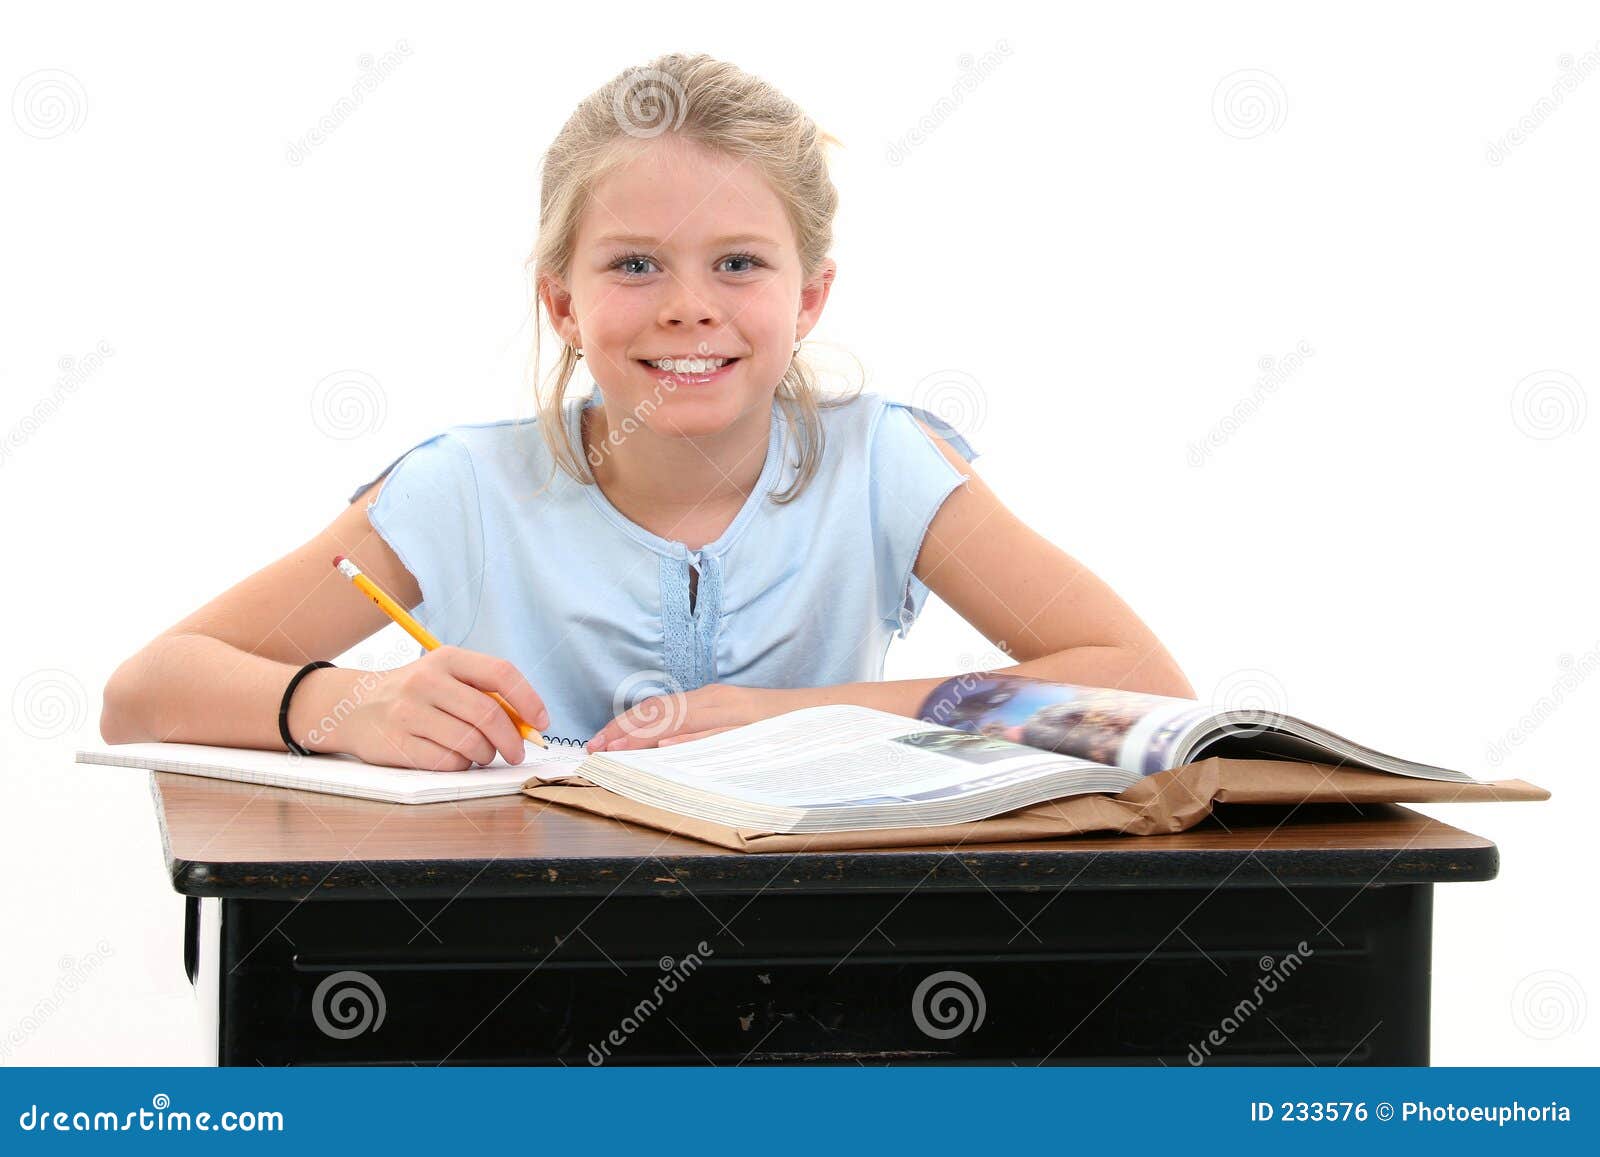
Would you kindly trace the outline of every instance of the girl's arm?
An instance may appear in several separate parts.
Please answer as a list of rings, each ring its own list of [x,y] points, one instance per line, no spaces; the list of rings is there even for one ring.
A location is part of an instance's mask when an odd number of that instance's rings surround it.
[[[335,554],[346,553],[407,608],[421,601],[417,583],[366,520],[365,505],[376,489],[350,505],[328,526],[307,543],[236,584],[158,636],[117,668],[105,687],[100,732],[107,743],[150,741],[197,743],[282,750],[276,722],[279,703],[288,680],[301,665],[314,659],[331,659],[380,629],[389,619],[330,566]],[[300,716],[320,717],[317,706],[335,702],[357,672],[325,668],[311,673],[298,685],[292,703],[290,725],[311,724]]]
[[[105,687],[100,732],[106,743],[154,741],[284,750],[276,719],[284,690],[297,668],[314,659],[332,659],[390,623],[388,616],[332,567],[333,557],[343,553],[408,609],[423,601],[418,582],[369,522],[365,507],[381,491],[382,481],[351,504],[324,530],[295,550],[242,581],[166,631],[118,667]],[[497,751],[514,764],[524,758],[523,740],[502,709],[484,691],[498,691],[535,727],[548,725],[543,702],[510,662],[445,645],[404,666],[382,672],[330,667],[311,671],[295,689],[287,724],[296,741],[312,752],[349,752],[371,763],[449,771],[492,761]]]
[[[1004,668],[1007,673],[1097,687],[1118,688],[1186,698],[1196,694],[1172,656],[1136,614],[1101,579],[1013,515],[961,455],[919,420],[946,458],[967,480],[950,494],[933,518],[913,569],[916,576],[994,644],[1020,662]],[[844,684],[803,691],[809,703],[854,703],[912,717],[942,678]]]

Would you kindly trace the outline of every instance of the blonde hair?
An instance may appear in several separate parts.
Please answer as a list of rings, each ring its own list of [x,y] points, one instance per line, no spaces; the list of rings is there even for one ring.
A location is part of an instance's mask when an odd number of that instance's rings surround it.
[[[609,173],[631,159],[641,141],[670,133],[734,159],[750,162],[765,176],[783,204],[797,241],[803,284],[809,283],[830,251],[838,195],[828,173],[824,144],[841,145],[776,88],[732,65],[703,54],[667,54],[623,72],[584,99],[559,132],[543,159],[538,240],[528,260],[535,292],[533,372],[537,380],[542,312],[538,289],[546,276],[567,281],[578,227],[589,194]],[[771,499],[780,505],[797,498],[817,471],[826,441],[819,411],[855,400],[821,395],[814,371],[796,353],[777,386],[774,399],[798,440],[797,476],[791,487]],[[572,347],[562,341],[551,397],[538,399],[539,424],[556,465],[582,485],[595,482],[581,445],[573,446],[563,415],[564,400],[579,359]]]

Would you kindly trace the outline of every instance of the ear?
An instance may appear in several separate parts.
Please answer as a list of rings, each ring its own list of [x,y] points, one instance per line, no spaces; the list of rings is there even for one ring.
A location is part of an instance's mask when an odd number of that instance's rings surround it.
[[[819,320],[837,274],[837,263],[831,257],[822,262],[813,278],[802,287],[796,331],[797,339],[802,339],[813,329]]]
[[[564,342],[573,346],[581,347],[582,343],[572,305],[572,296],[565,286],[554,276],[546,274],[539,279],[538,294],[553,327]]]

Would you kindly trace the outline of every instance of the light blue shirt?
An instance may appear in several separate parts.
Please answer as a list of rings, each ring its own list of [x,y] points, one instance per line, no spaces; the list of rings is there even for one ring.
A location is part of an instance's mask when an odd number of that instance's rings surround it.
[[[949,423],[926,411],[864,392],[847,405],[820,411],[827,439],[817,472],[799,499],[777,506],[767,496],[785,489],[796,474],[794,441],[782,452],[787,420],[774,404],[767,456],[757,486],[726,531],[698,551],[658,536],[621,515],[597,486],[580,484],[560,469],[541,494],[553,462],[534,418],[455,426],[414,446],[350,496],[352,502],[386,474],[390,476],[367,517],[417,581],[424,599],[412,612],[441,642],[506,658],[528,679],[550,711],[549,738],[585,742],[611,719],[646,697],[717,682],[760,687],[804,687],[879,680],[890,641],[907,634],[930,592],[911,571],[934,513],[962,478],[912,417],[916,414],[970,462],[978,453]],[[581,453],[580,408],[601,403],[596,392],[563,400],[569,438]],[[689,568],[698,572],[695,606],[690,609]]]

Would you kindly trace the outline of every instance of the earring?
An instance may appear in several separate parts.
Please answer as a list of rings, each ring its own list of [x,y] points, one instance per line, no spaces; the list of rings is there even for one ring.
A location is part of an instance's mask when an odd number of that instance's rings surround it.
[[[802,342],[797,340],[793,347],[793,353],[798,354],[801,349]]]
[[[581,359],[584,355],[583,350],[579,347],[573,347],[575,357]]]

